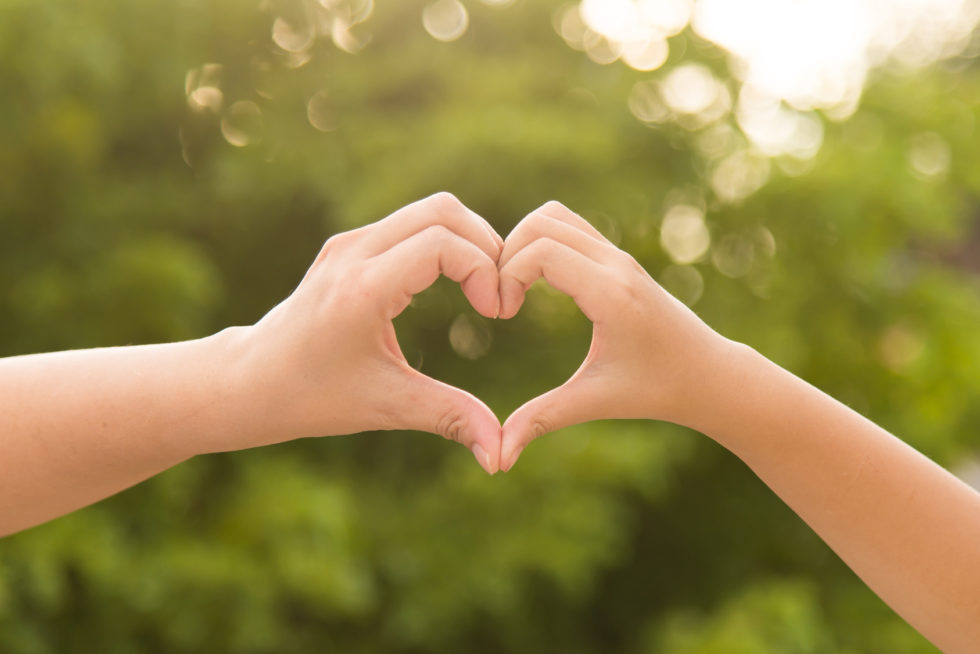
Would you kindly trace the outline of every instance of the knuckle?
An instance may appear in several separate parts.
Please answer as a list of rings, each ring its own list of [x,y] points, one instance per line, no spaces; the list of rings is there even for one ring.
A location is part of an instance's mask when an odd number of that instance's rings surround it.
[[[641,307],[647,304],[650,300],[649,291],[649,285],[638,280],[634,279],[627,282],[615,285],[615,289],[612,295],[612,299],[613,303],[619,306],[622,311],[635,311],[637,307]]]
[[[540,237],[547,233],[550,227],[555,223],[555,219],[541,212],[534,212],[525,219],[523,227],[531,236]]]
[[[571,213],[567,206],[556,200],[550,200],[541,206],[540,210],[542,213],[556,215],[554,214]]]
[[[357,265],[346,266],[343,273],[336,278],[323,303],[324,309],[335,313],[338,307],[343,307],[346,314],[361,316],[368,307],[376,305],[384,287],[376,274]]]
[[[615,260],[618,269],[631,278],[648,278],[649,274],[643,266],[630,254],[617,249],[616,254],[619,258]]]
[[[426,199],[426,203],[431,205],[437,210],[446,212],[455,210],[462,206],[462,204],[455,195],[447,191],[440,191],[430,196]]]
[[[324,251],[333,251],[346,249],[356,240],[357,236],[356,231],[348,231],[332,235],[326,242],[324,246]]]
[[[550,237],[545,235],[541,235],[534,239],[534,241],[528,245],[528,254],[538,260],[548,256],[557,248],[558,242]]]
[[[605,286],[604,293],[610,305],[617,307],[621,309],[637,303],[640,299],[638,291],[632,284],[617,280]]]
[[[624,280],[623,285],[630,296],[637,299],[645,295],[648,291],[649,283],[653,281],[651,276],[647,271],[634,257],[627,253],[619,251],[620,259],[618,266],[622,274]]]
[[[449,440],[456,442],[462,442],[462,436],[467,426],[466,418],[455,409],[451,409],[442,415],[436,425],[436,433]]]
[[[434,224],[425,228],[422,233],[422,237],[428,240],[431,246],[439,247],[449,241],[453,238],[454,234],[449,228],[441,224]]]
[[[546,236],[540,236],[533,239],[511,258],[499,271],[501,277],[507,276],[514,277],[527,274],[528,270],[538,268],[543,262],[551,257],[557,242]]]
[[[532,440],[536,440],[542,436],[556,430],[555,429],[553,424],[546,416],[538,416],[533,420],[529,426],[530,435]]]

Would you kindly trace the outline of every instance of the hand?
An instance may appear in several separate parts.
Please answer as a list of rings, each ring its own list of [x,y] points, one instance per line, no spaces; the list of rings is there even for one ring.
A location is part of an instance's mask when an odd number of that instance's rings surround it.
[[[699,387],[713,374],[713,369],[734,344],[714,332],[689,309],[661,288],[631,256],[614,246],[589,223],[557,202],[549,202],[525,218],[507,237],[499,262],[500,286],[500,319],[516,315],[531,284],[542,277],[552,286],[570,296],[594,325],[591,347],[580,368],[563,385],[524,404],[504,422],[500,453],[501,469],[509,471],[525,446],[533,439],[562,427],[597,419],[618,418],[660,419],[689,425],[696,421]]]
[[[504,242],[487,223],[449,194],[440,193],[405,207],[381,221],[329,239],[294,293],[248,330],[245,367],[256,414],[266,428],[254,430],[260,442],[216,448],[233,449],[308,436],[347,434],[371,430],[410,429],[434,432],[469,447],[480,464],[491,474],[499,468],[500,422],[485,404],[470,394],[421,374],[408,364],[399,347],[391,320],[405,309],[413,295],[429,287],[441,273],[461,284],[464,293],[478,313],[493,318],[498,314],[498,272],[496,262]]]

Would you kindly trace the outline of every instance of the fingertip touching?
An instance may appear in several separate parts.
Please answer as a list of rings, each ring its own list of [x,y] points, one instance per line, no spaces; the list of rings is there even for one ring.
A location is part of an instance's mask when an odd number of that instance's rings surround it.
[[[474,410],[467,418],[457,418],[455,422],[449,425],[450,432],[444,436],[449,439],[458,441],[469,448],[477,463],[491,476],[500,470],[500,450],[501,428],[499,422],[489,409],[481,404],[481,410]]]
[[[419,202],[431,210],[449,225],[461,226],[468,223],[479,224],[487,239],[475,238],[475,234],[468,234],[464,229],[459,232],[461,236],[472,237],[473,242],[485,252],[496,262],[503,248],[503,239],[483,217],[468,207],[452,193],[447,191],[440,191],[429,196]]]
[[[462,291],[476,311],[485,317],[490,318],[497,318],[500,311],[499,274],[495,265],[481,265],[471,272],[460,284]]]
[[[425,392],[430,396],[441,396],[436,407],[429,407],[430,415],[435,417],[435,421],[430,423],[427,430],[437,434],[448,440],[458,442],[468,448],[482,468],[489,474],[494,474],[499,470],[501,426],[498,419],[486,405],[473,395],[423,375],[419,374],[419,381],[430,388]],[[416,407],[420,412],[423,407]]]
[[[527,445],[538,438],[556,429],[540,406],[541,402],[537,399],[529,402],[520,408],[505,421],[501,429],[500,469],[505,472],[509,471],[514,465]]]
[[[523,304],[526,293],[526,288],[524,284],[510,275],[505,274],[501,274],[499,278],[499,318],[504,319],[509,319],[514,317],[518,312]]]

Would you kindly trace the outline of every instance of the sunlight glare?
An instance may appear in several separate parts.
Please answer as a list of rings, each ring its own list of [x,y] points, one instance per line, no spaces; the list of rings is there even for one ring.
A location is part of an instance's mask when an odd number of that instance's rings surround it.
[[[731,97],[727,88],[706,66],[691,63],[679,66],[670,71],[662,83],[662,95],[665,102],[676,114],[694,119],[681,122],[685,127],[700,128],[722,117],[729,111],[731,104]]]
[[[660,67],[666,62],[669,55],[669,47],[666,40],[662,39],[630,42],[624,45],[622,51],[622,59],[628,65],[638,71],[651,71]]]
[[[823,125],[819,118],[811,112],[800,112],[792,109],[775,99],[754,93],[752,86],[743,86],[736,111],[738,125],[759,151],[770,156],[791,155],[800,159],[809,159],[817,153],[823,141]]]
[[[980,20],[980,0],[970,0],[768,0],[579,0],[578,4],[565,7],[556,14],[555,28],[571,47],[586,51],[592,60],[605,64],[619,60],[638,70],[655,70],[665,63],[670,52],[666,39],[689,26],[698,36],[720,47],[728,56],[728,66],[741,89],[734,107],[736,122],[754,147],[767,156],[791,155],[803,162],[818,153],[823,139],[823,124],[816,111],[829,120],[844,122],[856,112],[871,69],[885,65],[918,68],[964,52]],[[731,96],[713,106],[708,99],[727,85],[711,86],[707,68],[681,65],[666,77],[659,92],[641,82],[635,84],[629,100],[631,113],[647,124],[674,121],[689,129],[701,129],[724,117],[732,107]],[[742,164],[718,168],[720,185],[738,195],[762,176],[760,166],[747,165],[743,175],[734,173]],[[920,147],[909,159],[924,162],[927,150]]]
[[[608,64],[620,59],[629,66],[639,71],[650,71],[660,67],[667,61],[669,53],[668,38],[682,31],[689,21],[692,8],[692,0],[582,0],[581,4],[564,11],[558,29],[559,33],[575,48],[579,43],[596,63]]]

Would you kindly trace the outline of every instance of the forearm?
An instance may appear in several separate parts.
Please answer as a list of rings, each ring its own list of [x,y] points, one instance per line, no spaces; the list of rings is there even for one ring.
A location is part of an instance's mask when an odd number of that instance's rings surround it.
[[[980,640],[980,495],[931,460],[853,411],[749,349],[738,347],[728,362],[710,382],[703,410],[688,422],[736,454],[840,555],[843,560],[880,596],[917,629],[946,652],[970,652]]]
[[[82,350],[0,359],[0,535],[8,534],[86,505],[117,492],[228,439],[231,432],[242,429],[248,415],[234,370],[234,352],[240,338],[239,330],[231,329],[204,339],[168,344]]]
[[[592,345],[581,367],[565,384],[522,405],[503,425],[501,451],[502,469],[509,470],[526,444],[543,433],[592,419],[647,417],[686,425],[707,434],[741,458],[819,534],[868,585],[922,633],[947,652],[972,652],[980,638],[980,495],[921,454],[841,404],[747,348],[721,338],[687,308],[650,279],[642,267],[575,214],[560,205],[549,204],[525,218],[508,238],[500,258],[501,318],[515,315],[527,289],[539,277],[571,296],[594,324]]]

